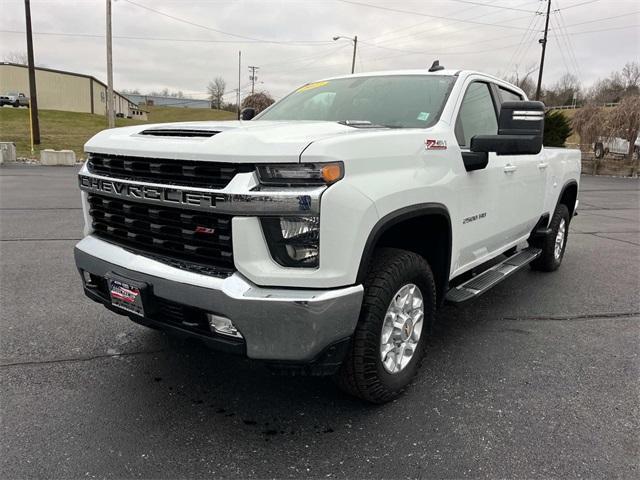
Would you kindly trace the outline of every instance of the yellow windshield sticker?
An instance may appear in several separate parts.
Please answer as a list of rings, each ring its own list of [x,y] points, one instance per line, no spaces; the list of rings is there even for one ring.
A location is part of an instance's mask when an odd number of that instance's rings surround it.
[[[326,81],[321,81],[323,82],[318,82],[312,83],[305,85],[297,90],[298,93],[317,88],[327,85],[330,82]]]

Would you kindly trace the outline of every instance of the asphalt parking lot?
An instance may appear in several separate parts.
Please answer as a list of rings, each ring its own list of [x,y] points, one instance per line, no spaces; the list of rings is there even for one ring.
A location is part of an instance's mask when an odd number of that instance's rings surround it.
[[[260,364],[171,341],[161,333],[140,327],[83,297],[73,261],[72,247],[81,236],[81,213],[74,169],[61,167],[5,166],[0,169],[0,401],[1,425],[0,478],[265,478],[270,477],[409,478],[638,478],[640,474],[640,180],[583,176],[579,215],[573,222],[563,267],[552,275],[524,270],[472,303],[443,309],[419,377],[407,394],[392,403],[374,408],[341,394],[328,379],[272,377]]]

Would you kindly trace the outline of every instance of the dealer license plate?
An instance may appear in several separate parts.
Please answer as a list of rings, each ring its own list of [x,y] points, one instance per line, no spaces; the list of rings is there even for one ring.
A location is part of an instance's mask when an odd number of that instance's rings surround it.
[[[144,310],[141,289],[127,282],[115,279],[108,278],[110,296],[112,305],[129,312],[142,317],[145,315]]]

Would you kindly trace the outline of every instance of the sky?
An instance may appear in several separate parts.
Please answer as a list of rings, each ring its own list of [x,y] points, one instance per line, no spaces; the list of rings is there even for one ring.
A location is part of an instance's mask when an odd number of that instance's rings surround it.
[[[480,70],[494,75],[523,74],[538,68],[547,1],[543,0],[112,0],[114,87],[118,89],[139,89],[142,93],[166,88],[196,98],[207,98],[206,85],[218,75],[227,81],[227,101],[233,100],[238,83],[238,51],[242,51],[240,86],[243,97],[251,91],[248,66],[258,66],[256,90],[266,90],[279,99],[293,89],[307,82],[350,72],[353,49],[351,37],[358,35],[356,72],[426,68],[437,58],[447,68]],[[585,87],[619,69],[628,61],[640,61],[640,2],[636,0],[552,0],[543,84],[552,84],[567,72],[577,75]],[[106,82],[105,12],[107,0],[31,0],[35,61],[42,66],[92,75]],[[24,0],[0,0],[0,60],[10,53],[26,51]],[[347,37],[333,41],[334,35]]]

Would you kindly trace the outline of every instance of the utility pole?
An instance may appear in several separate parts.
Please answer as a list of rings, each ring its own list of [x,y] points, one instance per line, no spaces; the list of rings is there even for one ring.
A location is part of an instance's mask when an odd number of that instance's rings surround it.
[[[106,37],[107,59],[107,108],[108,128],[112,128],[115,127],[115,120],[113,82],[112,48],[112,15],[111,0],[106,0]]]
[[[241,51],[239,51],[238,62],[238,75],[237,106],[237,115],[238,121],[240,118],[240,106],[241,94],[240,90],[241,84]]]
[[[255,82],[257,79],[256,72],[259,68],[260,67],[253,66],[249,66],[248,69],[251,70],[250,80],[251,82],[251,92],[252,96],[254,94],[254,90]]]
[[[32,34],[30,4],[30,0],[25,0],[25,11],[26,25],[27,47],[28,65],[29,87],[30,96],[29,101],[30,117],[32,137],[32,154],[33,152],[33,144],[38,145],[40,144],[40,132],[38,115],[37,98],[36,83],[34,59]]]
[[[544,35],[543,39],[538,40],[542,45],[541,59],[540,64],[536,94],[536,100],[540,99],[543,72],[545,56],[548,34],[549,20],[550,16],[551,0],[547,0],[547,9],[545,26]]]
[[[353,74],[355,70],[356,53],[357,47],[357,35],[353,37],[354,38],[343,36],[334,36],[332,40],[336,41],[340,39],[345,39],[349,40],[353,42],[353,53],[352,60],[351,73]]]

